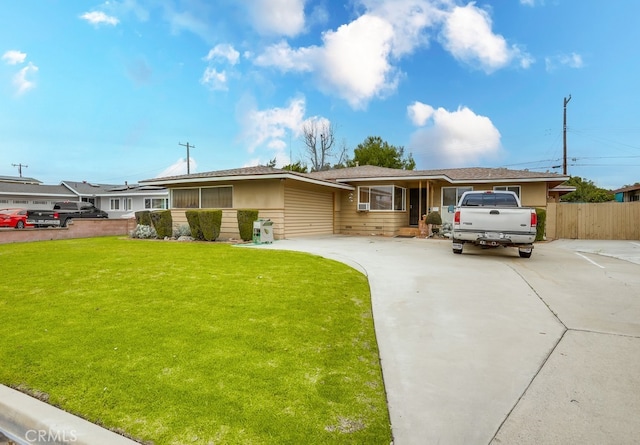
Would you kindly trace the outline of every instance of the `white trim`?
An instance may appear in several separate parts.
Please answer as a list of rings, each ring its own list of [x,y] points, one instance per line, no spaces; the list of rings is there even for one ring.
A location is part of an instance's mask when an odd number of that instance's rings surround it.
[[[172,179],[164,179],[140,181],[146,185],[170,185],[196,183],[237,181],[263,179],[289,179],[318,185],[346,190],[355,190],[355,187],[348,185],[294,175],[289,173],[278,173],[274,174],[260,174],[244,175],[222,176],[201,176],[192,178]],[[378,181],[385,179],[383,178],[377,178]]]

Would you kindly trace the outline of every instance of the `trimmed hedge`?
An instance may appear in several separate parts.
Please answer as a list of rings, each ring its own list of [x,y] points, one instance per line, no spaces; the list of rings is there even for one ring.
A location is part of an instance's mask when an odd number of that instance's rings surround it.
[[[152,225],[150,214],[152,213],[148,210],[143,210],[141,211],[136,211],[135,213],[135,217],[137,225],[141,225],[150,226]]]
[[[167,237],[172,237],[173,233],[171,210],[159,210],[157,211],[153,211],[150,215],[153,226],[157,233],[158,237],[163,239]]]
[[[543,241],[545,236],[546,216],[546,210],[544,209],[536,208],[537,219],[536,236],[535,241]]]
[[[427,214],[425,222],[426,224],[441,225],[442,221],[440,213],[437,211],[433,211],[428,214]]]
[[[199,210],[187,210],[185,213],[190,229],[192,237],[196,240],[204,240],[203,232],[201,228],[199,214]]]
[[[210,241],[215,241],[218,237],[220,233],[222,216],[222,210],[206,209],[208,210],[201,210],[198,212],[198,216],[201,232],[205,240]]]
[[[258,215],[259,211],[252,209],[239,209],[237,212],[238,227],[241,239],[245,241],[251,241],[253,238],[253,223],[258,219]]]

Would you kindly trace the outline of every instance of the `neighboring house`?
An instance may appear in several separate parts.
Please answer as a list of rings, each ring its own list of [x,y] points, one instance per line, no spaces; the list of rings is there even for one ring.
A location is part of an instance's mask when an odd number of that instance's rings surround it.
[[[55,202],[62,201],[81,201],[90,202],[99,208],[109,213],[109,218],[132,217],[134,211],[143,210],[164,209],[168,208],[168,192],[165,188],[153,186],[143,186],[136,184],[113,185],[95,184],[84,181],[62,181],[60,185],[44,185],[39,181],[29,178],[0,177],[0,207],[19,207],[31,209],[52,209]]]
[[[615,190],[613,192],[615,195],[615,200],[618,202],[633,202],[640,201],[640,184],[635,184],[637,185],[630,186]]]
[[[76,195],[76,200],[90,202],[102,210],[109,212],[109,218],[132,217],[134,212],[141,210],[168,209],[168,190],[162,187],[148,185],[130,184],[119,185],[101,184],[96,184],[85,181],[62,181],[62,185],[66,187]]]
[[[418,227],[420,216],[432,211],[440,211],[444,223],[452,222],[452,210],[462,193],[468,190],[510,190],[516,192],[526,206],[546,208],[548,202],[559,201],[559,196],[567,191],[557,187],[570,178],[559,174],[489,168],[470,168],[408,171],[367,165],[305,174],[260,166],[144,180],[141,184],[166,187],[170,192],[170,206],[175,225],[186,224],[185,210],[193,208],[215,208],[224,210],[220,238],[238,238],[236,210],[248,208],[259,210],[259,217],[273,220],[275,239],[309,235],[340,234],[396,236],[404,228]]]

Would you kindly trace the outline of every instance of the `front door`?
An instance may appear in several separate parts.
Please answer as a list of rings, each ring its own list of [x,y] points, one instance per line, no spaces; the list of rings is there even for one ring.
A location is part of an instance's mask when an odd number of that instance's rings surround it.
[[[420,218],[420,213],[425,214],[427,213],[427,192],[425,188],[421,189],[413,188],[409,190],[409,206],[410,210],[409,215],[410,218],[409,223],[410,226],[418,226]]]

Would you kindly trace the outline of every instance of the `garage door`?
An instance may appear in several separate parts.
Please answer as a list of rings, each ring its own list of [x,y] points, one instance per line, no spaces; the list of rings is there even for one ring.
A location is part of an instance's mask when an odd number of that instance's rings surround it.
[[[300,236],[333,234],[333,191],[302,190],[304,189],[285,187],[285,238]]]

